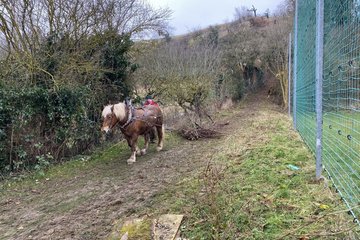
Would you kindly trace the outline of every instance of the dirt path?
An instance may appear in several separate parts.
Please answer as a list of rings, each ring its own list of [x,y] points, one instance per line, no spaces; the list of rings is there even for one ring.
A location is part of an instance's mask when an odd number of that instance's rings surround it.
[[[25,187],[3,191],[0,197],[0,239],[103,239],[109,234],[115,220],[131,214],[139,207],[144,205],[154,195],[178,181],[184,176],[188,176],[195,173],[219,149],[216,147],[221,139],[211,139],[191,142],[187,141],[177,146],[165,146],[165,150],[159,153],[152,151],[147,156],[138,158],[137,162],[130,166],[126,164],[126,157],[116,158],[110,161],[70,177],[43,180],[39,183]],[[235,134],[240,131],[246,131],[246,126],[253,121],[253,117],[259,114],[262,110],[271,108],[277,111],[277,106],[255,99],[250,99],[247,104],[240,108],[235,110],[227,117],[231,123],[222,129],[229,134]]]

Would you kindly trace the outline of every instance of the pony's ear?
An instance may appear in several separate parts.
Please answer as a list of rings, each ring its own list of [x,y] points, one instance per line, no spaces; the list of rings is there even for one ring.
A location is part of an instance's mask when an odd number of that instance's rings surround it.
[[[127,106],[131,106],[131,99],[128,97],[126,97],[125,100],[125,105]]]

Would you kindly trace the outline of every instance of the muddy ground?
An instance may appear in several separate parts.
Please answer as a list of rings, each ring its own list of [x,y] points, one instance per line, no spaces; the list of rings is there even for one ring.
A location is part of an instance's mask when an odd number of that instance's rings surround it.
[[[69,176],[50,178],[41,179],[33,184],[20,185],[1,192],[0,201],[0,239],[104,239],[109,235],[116,220],[129,216],[138,208],[145,205],[155,195],[183,178],[194,174],[203,167],[212,154],[218,151],[217,145],[221,139],[209,139],[196,141],[185,141],[174,146],[165,145],[164,150],[157,153],[153,145],[147,156],[137,158],[137,162],[132,165],[127,165],[126,160],[129,154],[124,154],[105,163],[86,168],[85,170]],[[276,112],[279,108],[269,102],[257,101],[256,97],[230,113],[218,121],[229,121],[229,125],[224,126],[222,130],[225,134],[234,134],[240,130],[246,131],[247,126],[253,121],[253,116],[259,115],[263,108],[273,108]],[[254,132],[254,136],[261,134]]]

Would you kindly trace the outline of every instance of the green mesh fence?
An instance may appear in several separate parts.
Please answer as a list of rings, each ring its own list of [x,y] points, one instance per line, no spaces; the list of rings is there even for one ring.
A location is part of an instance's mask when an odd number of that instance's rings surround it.
[[[323,165],[338,192],[356,219],[360,216],[360,99],[360,0],[324,0],[324,53],[323,60],[324,64],[323,75],[323,102],[322,111],[323,115],[322,136],[322,157]],[[315,87],[315,64],[316,4],[315,0],[302,1],[298,0],[298,25],[297,66],[295,70],[297,74],[296,85],[297,89],[296,114],[297,129],[311,150],[315,152],[316,142]]]
[[[357,207],[360,200],[360,87],[360,28],[359,24],[360,20],[360,1],[349,0],[341,1],[326,0],[324,3],[324,54],[323,107],[323,162],[336,187],[350,208],[354,208],[355,216],[359,216],[360,211]]]
[[[298,39],[297,44],[298,48],[297,57],[297,78],[296,85],[297,93],[296,91],[297,98],[296,105],[297,129],[300,133],[302,137],[312,151],[315,151],[316,124],[315,103],[315,49],[316,27],[316,1],[312,0],[298,1]]]

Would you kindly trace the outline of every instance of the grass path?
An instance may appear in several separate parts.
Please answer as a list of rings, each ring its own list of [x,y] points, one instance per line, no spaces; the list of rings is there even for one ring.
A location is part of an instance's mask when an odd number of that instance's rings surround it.
[[[84,158],[51,168],[44,176],[33,175],[20,182],[3,182],[0,186],[0,239],[106,239],[112,231],[116,231],[115,222],[138,216],[154,216],[164,213],[184,213],[186,218],[182,226],[182,235],[194,239],[301,239],[322,239],[356,239],[351,218],[342,212],[344,207],[337,195],[324,186],[327,182],[318,184],[313,182],[315,162],[297,134],[291,130],[290,120],[275,106],[265,100],[257,99],[253,96],[236,108],[219,114],[216,120],[231,122],[221,130],[226,134],[220,139],[203,140],[191,142],[182,140],[172,134],[166,136],[165,151],[156,154],[154,145],[147,156],[140,157],[136,163],[130,166],[125,163],[129,153],[126,143],[122,142],[94,154],[89,158]],[[288,168],[289,163],[300,167],[300,171],[293,171]]]

